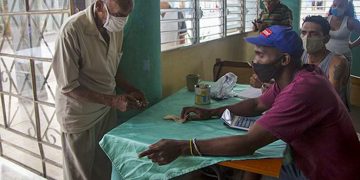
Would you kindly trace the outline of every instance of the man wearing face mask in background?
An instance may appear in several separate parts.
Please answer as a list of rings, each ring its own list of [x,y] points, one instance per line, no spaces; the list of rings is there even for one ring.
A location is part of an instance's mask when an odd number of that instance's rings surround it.
[[[322,70],[333,86],[339,94],[342,100],[349,110],[349,105],[347,97],[347,85],[349,78],[348,65],[346,57],[337,54],[328,50],[325,45],[329,40],[330,25],[326,19],[320,16],[309,16],[304,19],[301,30],[301,36],[305,52],[302,58],[302,62],[305,64],[313,64],[318,66]]]
[[[263,0],[263,5],[264,4],[265,8],[260,14],[259,19],[257,19],[252,22],[254,26],[252,30],[257,31],[261,32],[266,28],[273,25],[279,25],[292,27],[292,21],[293,19],[291,10],[285,5],[280,2],[280,0]]]
[[[54,71],[58,86],[56,93],[56,113],[62,132],[63,164],[64,180],[103,180],[110,179],[111,175],[111,163],[98,144],[103,135],[117,125],[116,109],[123,112],[129,109],[140,109],[145,107],[147,103],[143,93],[128,83],[122,78],[118,69],[122,53],[123,29],[127,21],[127,17],[133,9],[133,4],[132,0],[98,0],[85,10],[78,13],[68,19],[62,26],[57,42],[52,66]],[[116,95],[115,90],[116,87],[122,88],[127,94]]]
[[[280,174],[280,179],[294,180],[319,179],[340,179],[359,180],[360,157],[358,153],[360,149],[360,143],[357,138],[350,116],[334,89],[318,67],[314,65],[301,65],[301,56],[303,52],[302,39],[290,28],[282,26],[271,26],[263,31],[259,36],[246,38],[246,41],[255,45],[255,57],[253,63],[254,70],[260,79],[264,81],[274,78],[275,82],[263,95],[258,98],[244,100],[236,104],[213,109],[207,109],[196,107],[185,107],[182,111],[182,118],[189,117],[194,120],[215,118],[219,118],[226,108],[238,116],[256,116],[266,112],[250,129],[246,135],[229,136],[203,140],[177,140],[163,139],[149,146],[149,149],[139,154],[139,157],[146,156],[159,165],[164,165],[172,162],[180,156],[198,155],[209,156],[237,156],[253,154],[258,149],[279,139],[285,141],[292,149],[295,164],[284,165]]]

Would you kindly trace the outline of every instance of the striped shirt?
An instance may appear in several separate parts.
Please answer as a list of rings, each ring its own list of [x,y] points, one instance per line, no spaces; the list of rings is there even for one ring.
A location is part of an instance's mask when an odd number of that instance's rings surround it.
[[[260,32],[272,25],[276,25],[291,26],[293,18],[292,15],[292,11],[285,5],[281,3],[279,3],[273,10],[269,11],[269,10],[265,8],[260,14],[260,20],[261,26],[259,29]]]

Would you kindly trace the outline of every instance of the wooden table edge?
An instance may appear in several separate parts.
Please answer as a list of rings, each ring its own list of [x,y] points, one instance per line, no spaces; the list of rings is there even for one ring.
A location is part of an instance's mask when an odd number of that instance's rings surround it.
[[[246,160],[243,160],[226,161],[218,163],[219,165],[241,170],[249,172],[251,172],[268,176],[277,177],[279,177],[280,171],[282,165],[283,159],[281,158],[269,158],[267,159]]]

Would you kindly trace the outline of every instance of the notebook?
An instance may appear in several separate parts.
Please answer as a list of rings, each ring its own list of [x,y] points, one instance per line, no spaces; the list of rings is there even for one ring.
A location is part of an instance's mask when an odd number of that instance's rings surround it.
[[[231,128],[239,129],[248,131],[250,127],[254,124],[256,120],[260,118],[261,116],[252,117],[236,116],[231,113],[227,108],[223,113],[220,119],[224,121],[224,125],[225,124]]]

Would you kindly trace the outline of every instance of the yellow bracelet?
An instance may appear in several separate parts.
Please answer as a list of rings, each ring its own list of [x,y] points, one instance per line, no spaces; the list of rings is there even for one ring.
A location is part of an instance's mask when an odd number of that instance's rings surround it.
[[[193,157],[194,155],[192,149],[192,140],[190,138],[189,142],[190,148],[190,152]]]

